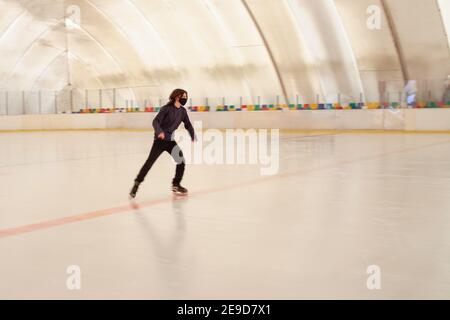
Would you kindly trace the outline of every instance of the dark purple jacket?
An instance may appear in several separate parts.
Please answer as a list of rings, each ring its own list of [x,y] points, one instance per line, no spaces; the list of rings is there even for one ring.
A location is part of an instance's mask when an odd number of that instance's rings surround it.
[[[153,125],[155,132],[155,140],[161,132],[164,132],[165,136],[164,140],[169,141],[173,140],[173,136],[174,132],[179,126],[184,121],[185,128],[188,130],[192,140],[196,140],[194,129],[189,119],[187,111],[184,107],[176,108],[174,103],[170,102],[161,108],[159,112],[156,116],[153,121]]]

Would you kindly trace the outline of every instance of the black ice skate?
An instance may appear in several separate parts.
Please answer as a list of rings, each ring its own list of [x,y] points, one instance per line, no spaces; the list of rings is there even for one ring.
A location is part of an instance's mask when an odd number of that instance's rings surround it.
[[[179,184],[176,184],[172,185],[172,190],[174,194],[181,195],[187,195],[188,191],[187,189],[183,187]]]
[[[136,194],[139,188],[140,182],[135,181],[135,182],[131,190],[129,195],[130,199],[134,199],[136,196]]]

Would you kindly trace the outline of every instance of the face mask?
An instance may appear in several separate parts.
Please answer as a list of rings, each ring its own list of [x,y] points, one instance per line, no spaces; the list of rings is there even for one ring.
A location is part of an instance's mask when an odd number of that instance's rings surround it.
[[[187,103],[187,99],[185,98],[180,98],[179,101],[182,106],[183,106]]]

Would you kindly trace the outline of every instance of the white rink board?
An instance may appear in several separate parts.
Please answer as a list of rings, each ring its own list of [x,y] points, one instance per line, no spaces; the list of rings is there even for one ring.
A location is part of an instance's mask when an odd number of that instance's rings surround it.
[[[450,130],[450,109],[408,109],[386,110],[366,110],[319,110],[283,111],[237,112],[209,112],[199,113],[195,112],[189,113],[192,122],[197,121],[202,121],[202,127],[206,129],[211,128],[223,129],[228,128],[272,128],[298,130],[372,130],[441,131]],[[47,115],[26,115],[0,116],[0,130],[25,130],[80,129],[147,129],[152,127],[152,121],[157,113],[116,113],[112,114],[69,114]]]

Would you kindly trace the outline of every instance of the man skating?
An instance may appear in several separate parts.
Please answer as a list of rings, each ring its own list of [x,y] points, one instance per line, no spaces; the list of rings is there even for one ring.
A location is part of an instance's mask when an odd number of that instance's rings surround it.
[[[155,133],[153,145],[146,161],[142,167],[136,178],[133,186],[130,192],[130,198],[135,198],[140,185],[144,180],[148,172],[161,154],[165,151],[171,154],[177,164],[175,176],[172,181],[172,191],[177,194],[187,194],[187,189],[180,185],[185,169],[185,160],[182,152],[178,145],[174,139],[174,132],[183,121],[191,137],[192,141],[195,141],[195,134],[194,129],[189,119],[187,111],[183,106],[186,104],[188,97],[187,92],[182,89],[175,89],[170,96],[170,100],[166,105],[162,107],[153,121],[153,125]]]

